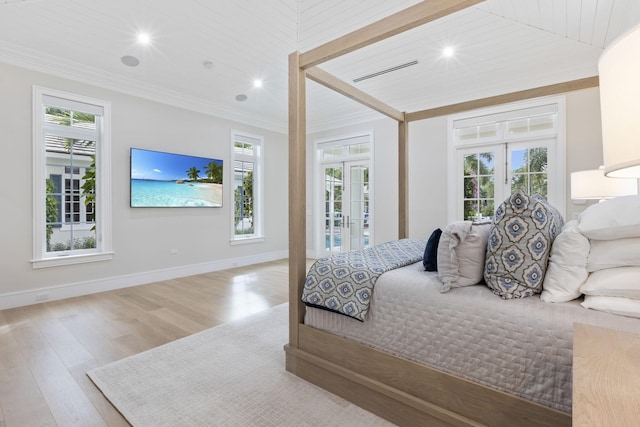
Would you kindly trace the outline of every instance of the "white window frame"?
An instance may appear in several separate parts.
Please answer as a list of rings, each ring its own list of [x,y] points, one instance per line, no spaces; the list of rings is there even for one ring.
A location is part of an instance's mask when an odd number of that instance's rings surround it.
[[[231,129],[230,158],[230,167],[228,167],[229,196],[231,217],[230,226],[230,244],[232,245],[264,242],[265,238],[263,224],[264,226],[264,203],[263,199],[264,189],[263,185],[264,179],[263,167],[264,149],[264,136],[253,134],[247,132]],[[253,186],[254,192],[253,197],[254,229],[254,233],[249,235],[235,235],[235,206],[234,183],[234,169],[236,161],[248,161],[254,163],[253,177],[254,181]],[[242,142],[254,144],[254,152],[253,156],[237,153],[235,151],[235,142]]]
[[[459,170],[461,155],[465,149],[473,147],[480,150],[484,147],[493,147],[506,144],[518,144],[539,141],[548,149],[549,174],[548,201],[565,217],[566,193],[566,129],[565,96],[553,96],[481,109],[449,116],[448,121],[448,166],[447,187],[448,193],[447,214],[449,222],[463,219],[462,199],[463,175]],[[555,108],[557,113],[554,131],[531,132],[521,135],[509,136],[504,129],[499,127],[496,135],[469,141],[463,141],[456,138],[456,128],[468,125],[490,125],[494,122],[501,122],[522,116],[522,112],[533,115]],[[502,167],[495,175],[503,179],[511,179],[510,172],[505,170],[504,159],[504,152],[496,160],[496,168]],[[508,195],[503,194],[497,187],[497,183],[494,203],[495,209]],[[555,139],[555,144],[548,144],[549,137]],[[500,195],[505,196],[499,200]]]
[[[113,256],[112,246],[111,153],[111,102],[78,95],[38,86],[33,86],[33,210],[33,255],[32,264],[33,268],[41,268],[110,260]],[[89,106],[101,112],[100,126],[96,143],[96,229],[96,249],[88,251],[55,253],[46,251],[46,167],[45,126],[43,108],[46,99],[56,98],[60,107],[78,110]]]

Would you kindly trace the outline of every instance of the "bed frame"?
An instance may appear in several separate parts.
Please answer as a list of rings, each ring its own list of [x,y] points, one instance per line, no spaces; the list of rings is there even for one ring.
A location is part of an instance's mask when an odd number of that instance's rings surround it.
[[[398,239],[407,237],[408,209],[407,189],[408,171],[407,143],[409,122],[500,104],[599,86],[597,76],[420,111],[407,113],[395,109],[317,67],[324,62],[479,3],[481,0],[427,0],[304,53],[296,52],[289,55],[289,341],[285,348],[287,370],[398,425],[460,426],[507,425],[530,426],[571,426],[570,415],[460,378],[320,330],[304,325],[305,307],[300,300],[306,273],[306,130],[305,82],[308,78],[369,107],[398,122],[399,174],[398,178],[399,216]]]

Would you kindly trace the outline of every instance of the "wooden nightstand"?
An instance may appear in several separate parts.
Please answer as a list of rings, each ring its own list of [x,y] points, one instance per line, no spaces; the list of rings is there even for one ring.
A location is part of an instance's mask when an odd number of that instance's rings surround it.
[[[573,426],[595,426],[599,427],[614,426],[640,426],[640,334],[631,333],[576,323],[574,327],[573,360]]]

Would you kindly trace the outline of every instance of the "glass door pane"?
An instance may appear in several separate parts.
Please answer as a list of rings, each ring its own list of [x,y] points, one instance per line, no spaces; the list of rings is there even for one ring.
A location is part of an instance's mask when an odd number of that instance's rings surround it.
[[[349,183],[349,208],[347,229],[349,233],[349,250],[363,249],[369,246],[369,178],[369,168],[368,164],[354,164],[350,163],[348,167],[349,174],[347,178]]]
[[[343,171],[344,169],[342,164],[324,165],[324,180],[325,206],[324,212],[325,232],[325,250],[329,252],[340,252],[342,249],[342,244],[343,238],[342,233],[344,220],[343,213]]]
[[[479,220],[492,218],[494,213],[495,187],[495,151],[483,151],[481,152],[469,152],[463,156],[463,216],[464,220]]]
[[[547,200],[548,196],[548,179],[547,175],[548,167],[548,158],[547,147],[525,147],[514,146],[509,147],[510,155],[511,192],[521,189],[528,194],[538,194]]]
[[[369,235],[370,187],[368,162],[357,161],[326,165],[323,168],[325,201],[324,216],[325,229],[324,236],[324,249],[328,252],[342,252],[369,247],[370,243]]]

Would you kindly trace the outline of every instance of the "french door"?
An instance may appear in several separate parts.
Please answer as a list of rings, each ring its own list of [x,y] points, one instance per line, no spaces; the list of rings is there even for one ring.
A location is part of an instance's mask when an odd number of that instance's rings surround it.
[[[370,199],[369,160],[354,160],[341,162],[323,163],[321,169],[321,179],[324,195],[324,249],[325,253],[336,252],[343,252],[370,247],[370,237],[369,228],[372,218],[369,217],[370,209]]]

